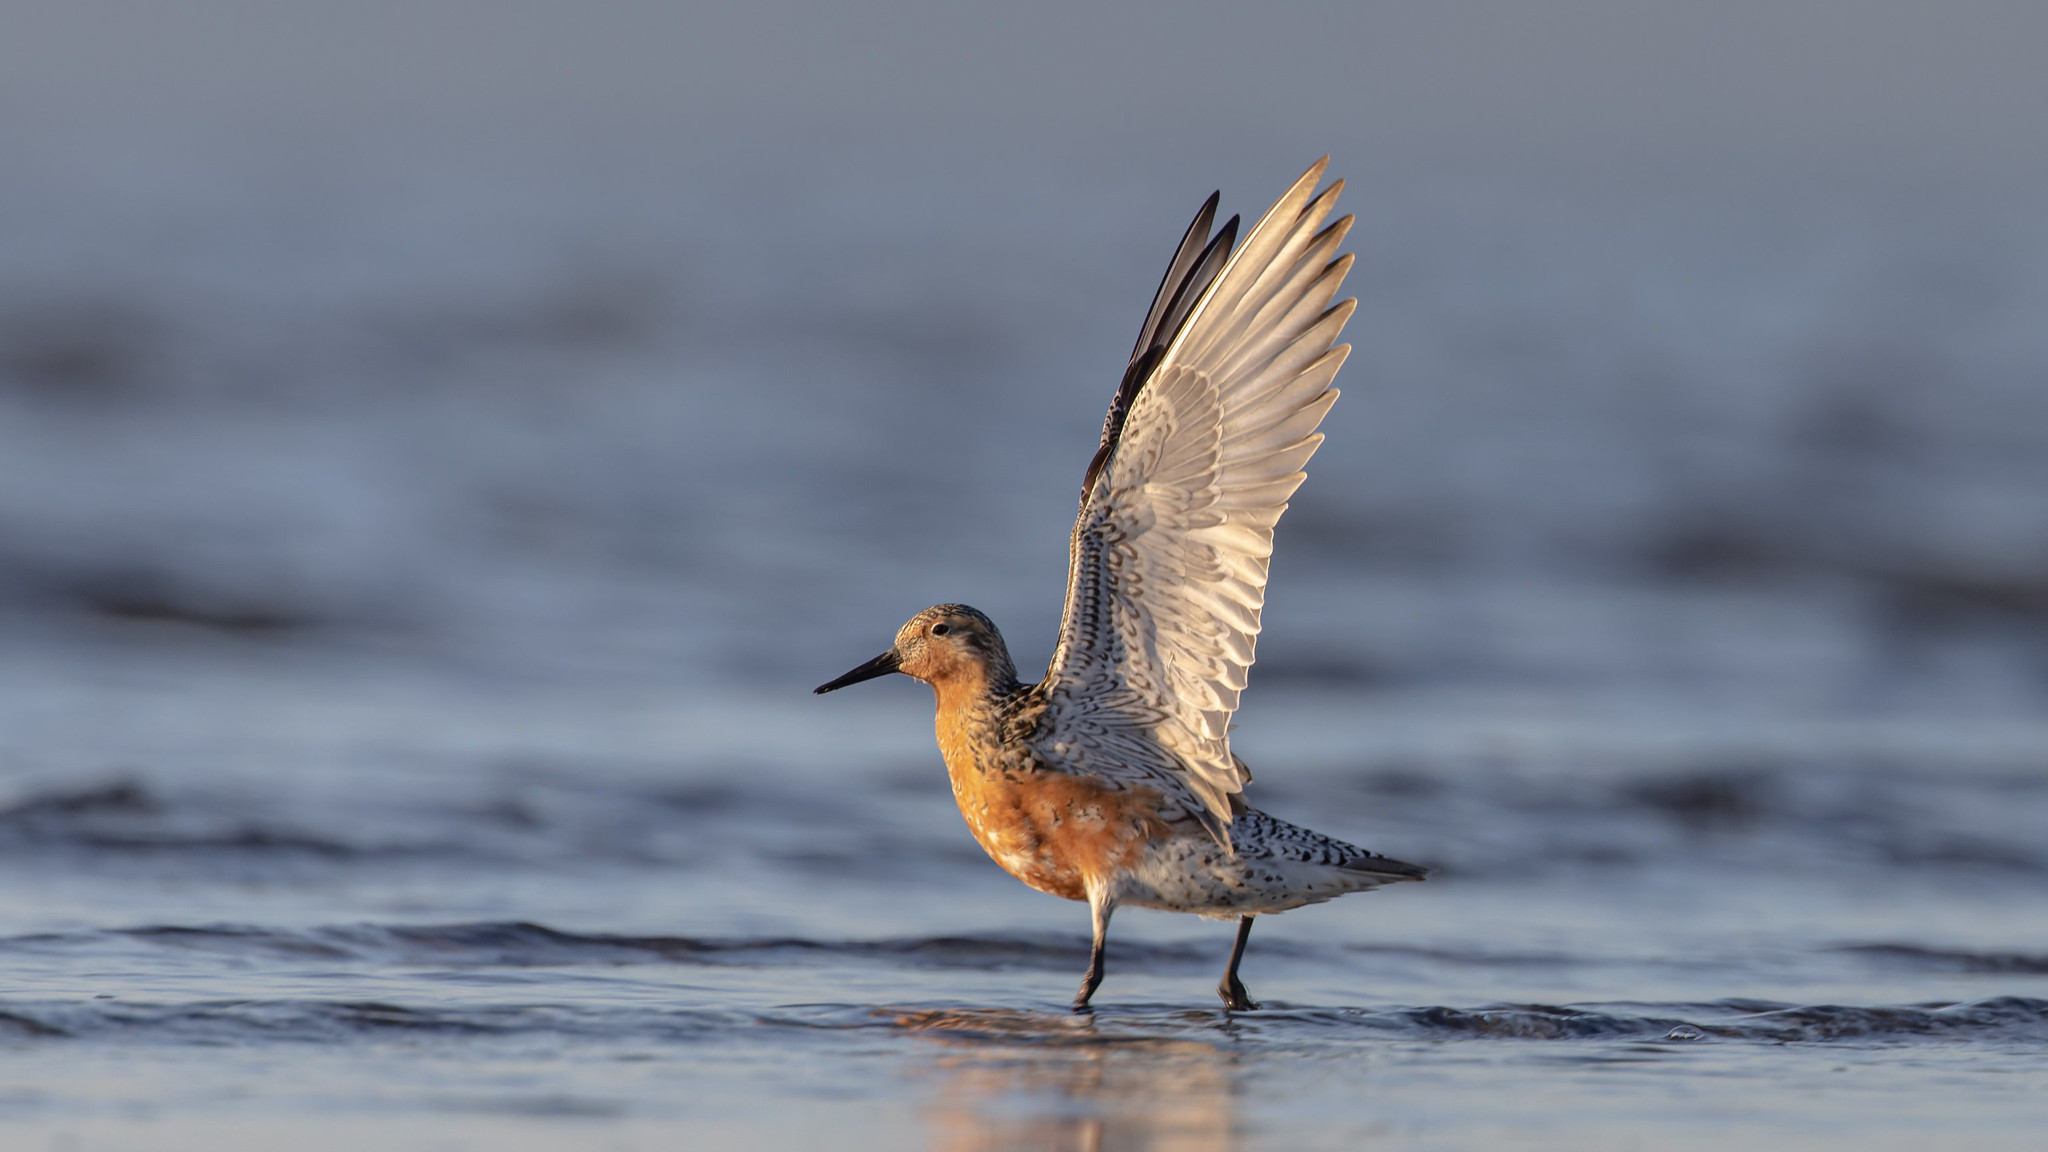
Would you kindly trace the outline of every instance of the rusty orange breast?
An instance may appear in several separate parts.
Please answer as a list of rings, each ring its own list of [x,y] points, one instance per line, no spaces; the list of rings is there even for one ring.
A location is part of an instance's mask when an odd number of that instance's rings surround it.
[[[948,707],[942,691],[936,730],[957,803],[977,841],[999,865],[1031,887],[1069,899],[1086,901],[1090,886],[1134,865],[1148,842],[1168,831],[1157,813],[1159,796],[1145,789],[1113,787],[1090,777],[1030,766],[1022,756],[1004,757],[1001,748],[988,745],[984,730],[969,722],[962,709]]]

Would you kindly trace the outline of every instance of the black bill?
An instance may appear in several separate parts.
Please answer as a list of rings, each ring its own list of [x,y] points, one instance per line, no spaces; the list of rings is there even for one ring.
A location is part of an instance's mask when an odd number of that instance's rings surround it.
[[[814,689],[814,694],[822,694],[857,683],[900,671],[900,658],[893,649]]]

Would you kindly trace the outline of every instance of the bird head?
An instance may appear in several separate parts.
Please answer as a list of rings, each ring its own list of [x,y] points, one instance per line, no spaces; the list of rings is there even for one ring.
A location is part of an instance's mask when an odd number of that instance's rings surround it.
[[[933,684],[965,677],[984,678],[993,685],[1014,682],[1014,670],[1001,635],[986,615],[963,604],[942,604],[924,610],[902,625],[890,650],[813,690],[817,695],[896,672]]]

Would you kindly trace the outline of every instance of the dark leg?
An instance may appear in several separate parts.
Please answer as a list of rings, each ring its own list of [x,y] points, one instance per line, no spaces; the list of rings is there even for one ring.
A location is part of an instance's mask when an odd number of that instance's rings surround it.
[[[1115,906],[1114,900],[1092,894],[1090,900],[1093,924],[1093,941],[1090,964],[1082,985],[1074,1001],[1074,1010],[1078,1013],[1091,1011],[1090,1000],[1103,979],[1107,928]]]
[[[1227,1011],[1242,1011],[1255,1010],[1260,1006],[1251,1000],[1238,975],[1238,970],[1254,920],[1250,914],[1240,917],[1240,924],[1228,966],[1218,989]]]

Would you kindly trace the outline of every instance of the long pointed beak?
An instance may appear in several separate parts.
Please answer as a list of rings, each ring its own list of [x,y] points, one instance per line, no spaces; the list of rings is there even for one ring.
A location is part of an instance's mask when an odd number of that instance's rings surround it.
[[[893,649],[814,689],[814,694],[824,694],[857,683],[869,680],[900,671],[901,660],[896,651]]]

